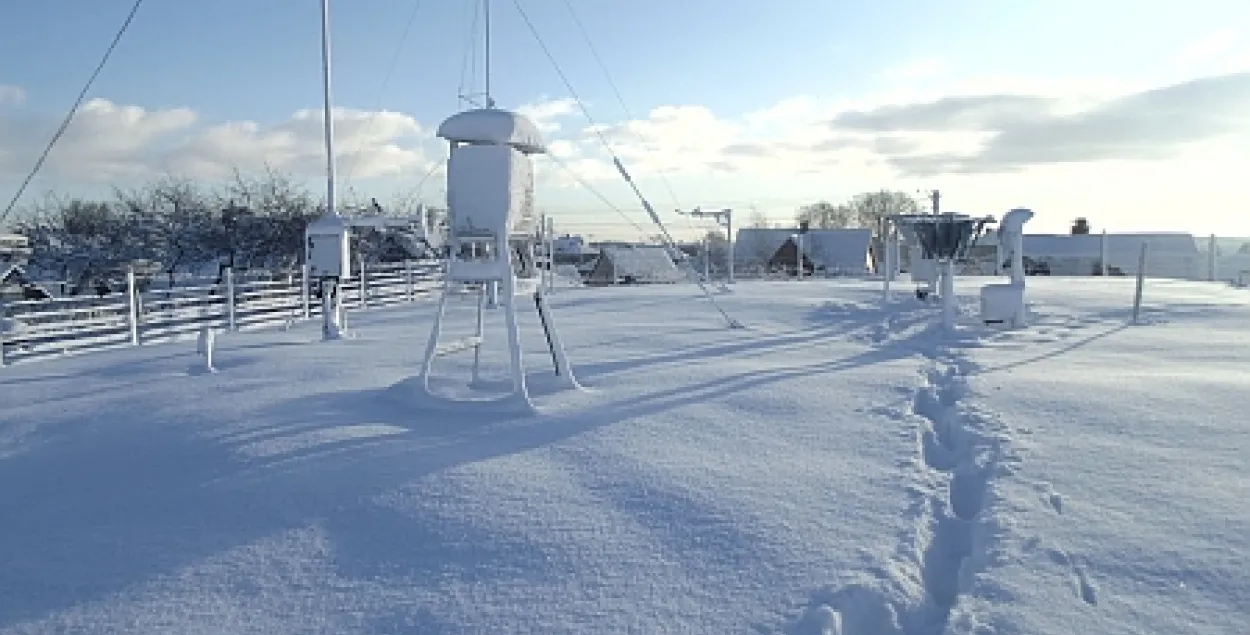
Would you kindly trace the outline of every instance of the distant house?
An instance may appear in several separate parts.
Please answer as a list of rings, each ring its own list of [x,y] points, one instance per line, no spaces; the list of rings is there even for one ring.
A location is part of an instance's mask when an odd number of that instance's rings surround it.
[[[52,298],[50,292],[41,286],[30,281],[24,269],[19,265],[14,264],[5,266],[0,264],[0,303],[27,300],[40,300]]]
[[[1107,233],[1108,246],[1107,261],[1108,268],[1126,275],[1137,275],[1141,244],[1147,244],[1146,272],[1148,276],[1185,279],[1200,279],[1207,272],[1207,265],[1192,234],[1184,233],[1129,233],[1117,234]],[[1024,256],[1040,267],[1044,265],[1051,275],[1096,275],[1100,267],[1102,234],[1072,235],[1060,234],[1052,235],[1024,235]]]
[[[808,274],[829,275],[845,274],[858,275],[870,271],[870,248],[873,232],[865,228],[823,229],[811,230],[802,237],[803,267]],[[798,247],[793,237],[797,230],[787,229],[744,228],[738,231],[734,252],[735,267],[744,273],[753,271],[762,273],[795,271],[799,260]]]
[[[593,285],[666,283],[675,283],[685,280],[685,276],[677,267],[667,249],[660,246],[628,246],[614,245],[603,247],[594,267],[586,277],[586,284]]]

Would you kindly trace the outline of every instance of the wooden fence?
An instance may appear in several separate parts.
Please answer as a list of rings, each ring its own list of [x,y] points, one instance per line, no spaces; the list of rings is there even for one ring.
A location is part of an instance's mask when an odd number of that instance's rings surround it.
[[[0,305],[0,366],[70,354],[193,338],[206,326],[229,331],[242,331],[282,325],[320,315],[320,306],[313,284],[305,274],[281,280],[237,280],[228,270],[220,282],[138,292],[132,274],[125,291],[101,296],[55,298],[48,300],[21,301]],[[403,263],[370,265],[341,284],[343,300],[349,309],[378,307],[423,299],[441,286],[442,261],[413,261]]]

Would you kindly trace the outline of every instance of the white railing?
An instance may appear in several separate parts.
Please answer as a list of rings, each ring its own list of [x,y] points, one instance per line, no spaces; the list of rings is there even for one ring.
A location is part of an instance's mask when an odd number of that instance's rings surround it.
[[[61,355],[193,338],[205,327],[223,330],[249,330],[282,325],[320,315],[320,303],[305,276],[293,276],[283,281],[237,280],[229,270],[218,283],[137,292],[132,285],[126,291],[97,296],[11,302],[3,306],[4,314],[0,316],[0,366],[15,362],[32,361]],[[341,290],[348,311],[421,300],[440,287],[442,261],[412,261],[404,263],[370,265],[358,276],[342,281]]]

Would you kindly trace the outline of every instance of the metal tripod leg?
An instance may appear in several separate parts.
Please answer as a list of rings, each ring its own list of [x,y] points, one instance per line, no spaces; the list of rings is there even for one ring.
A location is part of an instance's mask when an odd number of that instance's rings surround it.
[[[562,378],[564,383],[569,387],[576,388],[580,387],[574,375],[561,339],[554,325],[553,319],[548,307],[545,295],[540,288],[534,295],[535,304],[552,358],[556,375]]]

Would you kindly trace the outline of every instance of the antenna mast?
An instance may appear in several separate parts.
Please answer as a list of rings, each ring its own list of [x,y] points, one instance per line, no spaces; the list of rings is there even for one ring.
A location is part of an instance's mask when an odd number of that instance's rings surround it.
[[[491,31],[490,0],[483,0],[484,6],[484,18],[485,22],[484,31],[484,76],[486,108],[494,108],[495,104],[491,94]]]
[[[336,194],[336,175],[333,136],[331,73],[331,58],[329,22],[330,15],[329,0],[322,0],[322,49],[324,116],[324,127],[326,156],[327,192],[327,212],[338,217],[338,211],[335,204]]]

